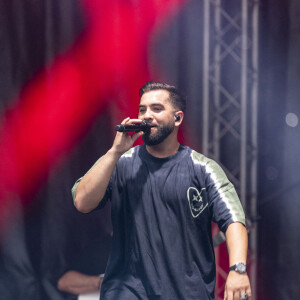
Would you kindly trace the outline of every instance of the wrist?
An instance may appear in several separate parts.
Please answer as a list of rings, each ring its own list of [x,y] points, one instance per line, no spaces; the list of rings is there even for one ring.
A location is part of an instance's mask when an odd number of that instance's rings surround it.
[[[241,262],[238,262],[233,265],[229,267],[229,272],[232,271],[234,271],[240,274],[244,274],[247,273],[247,267],[245,263]]]
[[[112,147],[110,150],[108,150],[107,154],[115,160],[117,160],[126,152],[119,151],[116,149]]]

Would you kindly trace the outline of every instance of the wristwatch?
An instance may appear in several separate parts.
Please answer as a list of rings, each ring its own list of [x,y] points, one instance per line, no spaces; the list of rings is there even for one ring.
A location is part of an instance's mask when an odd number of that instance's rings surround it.
[[[229,268],[229,271],[232,271],[233,270],[239,273],[239,274],[243,274],[247,272],[247,268],[246,264],[242,263],[243,262],[239,262]]]

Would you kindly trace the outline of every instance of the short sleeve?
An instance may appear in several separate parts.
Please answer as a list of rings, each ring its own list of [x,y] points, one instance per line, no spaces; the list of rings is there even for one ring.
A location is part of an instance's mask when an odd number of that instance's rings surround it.
[[[220,229],[225,232],[230,224],[234,222],[239,222],[245,225],[245,216],[240,200],[232,183],[228,179],[225,173],[222,169],[216,162],[212,160],[208,160],[206,166],[206,188],[208,193],[209,203],[213,221],[217,223]]]

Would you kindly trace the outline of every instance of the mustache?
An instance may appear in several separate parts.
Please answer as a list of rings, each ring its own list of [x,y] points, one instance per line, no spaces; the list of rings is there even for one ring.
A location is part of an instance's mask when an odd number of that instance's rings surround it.
[[[159,125],[158,124],[154,124],[153,121],[143,121],[146,125],[147,126],[151,128],[152,127],[159,127]]]

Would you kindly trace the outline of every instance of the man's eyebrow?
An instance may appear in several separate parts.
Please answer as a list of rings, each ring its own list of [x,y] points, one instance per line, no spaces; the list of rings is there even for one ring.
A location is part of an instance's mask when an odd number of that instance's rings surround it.
[[[164,107],[164,105],[160,103],[154,103],[149,106],[151,107]],[[141,109],[139,108],[144,108],[147,106],[145,105],[139,105],[138,108]]]
[[[163,106],[163,104],[159,103],[155,103],[151,104],[151,106]]]

